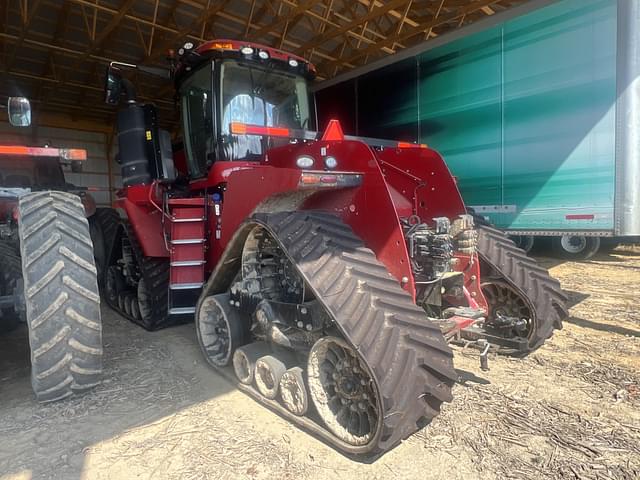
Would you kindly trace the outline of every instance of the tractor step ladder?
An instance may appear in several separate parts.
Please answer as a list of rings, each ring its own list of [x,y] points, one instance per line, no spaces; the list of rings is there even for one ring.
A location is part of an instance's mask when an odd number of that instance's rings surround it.
[[[205,198],[200,198],[168,199],[169,212],[171,217],[170,234],[170,270],[169,293],[169,316],[177,320],[186,321],[193,320],[197,302],[203,287],[205,278],[206,232]]]

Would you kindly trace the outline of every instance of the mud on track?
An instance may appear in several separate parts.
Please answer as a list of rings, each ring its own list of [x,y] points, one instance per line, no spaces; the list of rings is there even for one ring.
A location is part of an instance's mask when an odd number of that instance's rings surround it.
[[[476,479],[511,478],[640,479],[640,310],[637,306],[637,287],[640,283],[640,249],[620,249],[583,264],[543,261],[571,295],[571,318],[550,342],[525,361],[491,357],[489,373],[479,370],[477,352],[456,349],[455,365],[463,380],[454,387],[454,403],[445,405],[440,418],[372,465],[356,463],[299,430],[239,392],[207,367],[198,349],[193,324],[151,333],[128,323],[103,305],[106,380],[96,391],[75,400],[42,406],[36,404],[30,390],[26,331],[22,329],[0,339],[0,478],[110,479],[215,478],[411,478]]]

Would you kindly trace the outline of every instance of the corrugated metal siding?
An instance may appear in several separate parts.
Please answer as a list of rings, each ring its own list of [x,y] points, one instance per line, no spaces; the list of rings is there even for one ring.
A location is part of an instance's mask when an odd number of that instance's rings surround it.
[[[67,165],[63,167],[67,182],[78,186],[89,187],[97,187],[98,191],[90,192],[99,206],[110,206],[109,188],[121,188],[120,168],[113,158],[117,149],[114,144],[111,162],[111,182],[109,182],[107,155],[106,135],[102,133],[89,132],[58,128],[33,126],[28,128],[16,128],[5,122],[0,122],[0,144],[11,144],[31,146],[43,146],[47,144],[52,147],[65,148],[81,148],[87,150],[87,161],[83,163],[83,173],[73,173]]]

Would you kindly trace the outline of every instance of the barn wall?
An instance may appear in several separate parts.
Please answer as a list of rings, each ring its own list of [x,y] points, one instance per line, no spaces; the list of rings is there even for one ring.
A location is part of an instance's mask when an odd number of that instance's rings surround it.
[[[69,166],[63,166],[64,171],[67,182],[78,186],[89,187],[94,187],[98,190],[91,192],[99,206],[110,206],[109,188],[113,189],[121,187],[120,166],[114,161],[115,147],[111,153],[111,181],[109,181],[109,166],[107,160],[107,137],[105,133],[90,132],[59,128],[36,126],[25,128],[16,128],[5,122],[0,122],[0,144],[9,144],[31,146],[45,146],[64,148],[81,148],[87,150],[87,161],[83,163],[83,173],[72,173]]]

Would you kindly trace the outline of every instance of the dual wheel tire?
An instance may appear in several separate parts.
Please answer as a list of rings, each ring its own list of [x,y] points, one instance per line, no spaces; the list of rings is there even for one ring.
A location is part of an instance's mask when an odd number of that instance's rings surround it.
[[[31,374],[32,386],[38,400],[44,402],[59,400],[88,390],[99,383],[102,369],[102,332],[97,275],[90,232],[84,209],[79,197],[68,193],[47,191],[28,194],[18,199],[19,233],[26,314],[31,352]]]
[[[600,237],[592,237],[577,235],[565,235],[556,237],[550,237],[552,250],[555,255],[560,258],[577,261],[590,259],[600,250],[602,243]],[[517,247],[528,253],[533,249],[535,242],[535,237],[531,235],[510,235],[509,238],[515,243]]]
[[[553,237],[551,241],[554,253],[561,258],[569,260],[587,260],[593,257],[599,250],[601,245],[601,241],[600,237],[592,237],[576,235],[565,235],[558,237]]]

